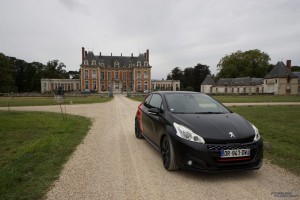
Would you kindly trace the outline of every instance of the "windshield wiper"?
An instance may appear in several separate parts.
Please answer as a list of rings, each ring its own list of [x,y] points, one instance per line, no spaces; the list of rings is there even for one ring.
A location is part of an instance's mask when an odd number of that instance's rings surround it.
[[[224,112],[195,112],[192,114],[224,114]]]

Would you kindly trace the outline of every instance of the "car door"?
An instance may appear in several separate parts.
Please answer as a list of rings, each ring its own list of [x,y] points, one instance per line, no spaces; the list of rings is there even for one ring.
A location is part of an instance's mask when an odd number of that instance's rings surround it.
[[[149,95],[145,100],[143,104],[142,111],[142,130],[144,135],[148,138],[149,138],[150,132],[150,128],[152,125],[152,124],[151,120],[147,114],[150,107],[150,104],[149,103],[151,99],[152,95]]]
[[[145,113],[147,119],[149,119],[149,124],[146,125],[148,126],[147,128],[149,132],[149,139],[157,146],[159,146],[160,136],[158,135],[160,135],[159,131],[161,130],[161,122],[160,124],[161,113],[158,114],[155,114],[147,112],[148,113]],[[159,94],[153,94],[149,103],[149,108],[156,108],[161,112],[162,98]]]

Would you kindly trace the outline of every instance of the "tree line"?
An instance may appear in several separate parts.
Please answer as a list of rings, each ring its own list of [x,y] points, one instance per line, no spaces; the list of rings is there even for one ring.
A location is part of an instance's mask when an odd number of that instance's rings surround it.
[[[66,71],[66,67],[64,63],[60,62],[59,60],[55,60],[49,61],[46,65],[38,62],[27,63],[26,61],[13,57],[7,56],[0,52],[0,93],[6,93],[13,92],[17,93],[28,92],[40,92],[41,88],[41,78],[66,79],[75,78],[79,79],[79,71]]]
[[[216,81],[221,78],[232,78],[243,77],[262,78],[275,66],[269,63],[270,57],[268,54],[257,49],[253,50],[249,50],[244,52],[239,50],[229,55],[225,55],[219,62],[217,68],[218,73],[216,75],[212,75],[213,79]],[[176,66],[167,76],[167,80],[180,80],[181,84],[181,90],[185,90],[200,91],[200,85],[203,81],[207,75],[211,75],[211,70],[210,72],[209,66],[202,64],[198,64],[194,67],[188,67],[183,70]],[[292,66],[292,71],[300,71],[300,67],[296,66]]]

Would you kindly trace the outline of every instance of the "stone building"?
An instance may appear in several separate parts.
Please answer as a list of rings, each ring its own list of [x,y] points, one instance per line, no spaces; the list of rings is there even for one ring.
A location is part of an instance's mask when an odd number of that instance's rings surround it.
[[[299,76],[295,73],[291,71],[291,61],[287,59],[287,66],[282,62],[278,62],[272,70],[263,78],[252,78],[248,77],[230,78],[221,78],[215,83],[211,76],[207,76],[201,85],[201,91],[205,93],[212,94],[259,94],[259,93],[280,95],[289,94],[294,94],[292,95],[300,94],[300,90],[299,83],[300,85],[300,80]]]
[[[132,53],[131,56],[123,56],[122,54],[119,56],[113,56],[112,54],[109,56],[105,56],[100,53],[96,55],[91,51],[87,52],[82,46],[82,53],[81,74],[80,78],[82,91],[92,91],[97,92],[106,91],[121,92],[129,90],[133,92],[138,92],[146,90],[150,90],[151,84],[151,67],[149,61],[149,49],[144,53],[134,57]]]
[[[160,90],[167,90],[176,91],[180,90],[180,81],[178,80],[151,80],[152,84],[151,88],[153,91]]]

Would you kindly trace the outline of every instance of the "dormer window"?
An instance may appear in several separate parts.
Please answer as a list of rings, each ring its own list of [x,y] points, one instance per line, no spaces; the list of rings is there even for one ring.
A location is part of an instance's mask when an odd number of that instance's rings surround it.
[[[88,60],[84,60],[84,65],[88,65]]]
[[[141,62],[139,60],[137,63],[137,66],[141,66]]]
[[[102,65],[100,66],[104,68],[105,67],[104,63],[99,64]]]
[[[96,61],[94,60],[92,60],[92,65],[96,65]]]
[[[130,69],[132,66],[132,64],[129,64]]]
[[[114,67],[119,67],[119,62],[115,62],[114,65]]]
[[[146,60],[144,63],[144,66],[148,66],[148,62]]]

